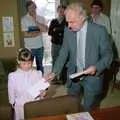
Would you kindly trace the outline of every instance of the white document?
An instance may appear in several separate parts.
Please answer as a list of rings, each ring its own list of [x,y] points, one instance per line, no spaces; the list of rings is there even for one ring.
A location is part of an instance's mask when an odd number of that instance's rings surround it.
[[[90,112],[82,112],[80,113],[70,114],[66,115],[67,119],[68,120],[94,120],[93,117],[88,113]]]
[[[48,88],[50,86],[49,82],[44,82],[44,79],[43,81],[39,81],[31,87],[29,88],[28,89],[28,93],[34,98],[36,98],[39,94],[40,96],[40,90],[44,90]]]
[[[73,79],[80,76],[84,74],[84,71],[81,72],[75,73],[74,73],[70,75],[69,76],[70,79]]]

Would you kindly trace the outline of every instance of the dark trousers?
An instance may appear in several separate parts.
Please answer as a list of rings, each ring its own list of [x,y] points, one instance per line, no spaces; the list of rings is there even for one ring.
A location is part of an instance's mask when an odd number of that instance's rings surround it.
[[[31,49],[33,56],[37,58],[36,59],[37,70],[41,70],[42,72],[43,73],[44,73],[43,60],[44,47],[40,47],[42,48],[32,49]]]
[[[83,80],[78,81],[80,82],[73,82],[71,79],[71,83],[68,87],[68,94],[73,95],[79,97],[81,92],[81,88],[83,88],[83,100],[81,104],[81,100],[80,102],[80,106],[82,104],[83,108],[85,111],[89,111],[98,107],[100,107],[96,105],[100,105],[101,100],[100,102],[102,87],[102,79],[100,79],[100,78],[96,76],[97,77],[92,76],[88,76],[84,78],[83,79]]]

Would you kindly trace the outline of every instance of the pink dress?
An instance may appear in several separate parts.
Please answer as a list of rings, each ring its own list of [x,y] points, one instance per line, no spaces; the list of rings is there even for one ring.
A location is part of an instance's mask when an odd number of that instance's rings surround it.
[[[15,120],[24,120],[24,104],[27,102],[31,101],[35,101],[35,99],[30,96],[30,95],[27,91],[29,90],[27,89],[34,85],[37,81],[42,80],[43,80],[42,77],[42,72],[40,71],[38,71],[34,69],[32,69],[28,71],[24,71],[20,69],[17,69],[16,71],[9,74],[8,77],[8,89],[9,103],[13,105],[15,110]]]

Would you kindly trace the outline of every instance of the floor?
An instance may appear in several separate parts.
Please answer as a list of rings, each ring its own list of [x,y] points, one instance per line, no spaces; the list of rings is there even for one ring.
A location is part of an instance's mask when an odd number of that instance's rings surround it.
[[[109,107],[116,106],[120,105],[120,90],[114,89],[114,90],[111,94],[111,86],[109,90],[109,91],[105,99],[103,100],[101,104],[101,108]]]

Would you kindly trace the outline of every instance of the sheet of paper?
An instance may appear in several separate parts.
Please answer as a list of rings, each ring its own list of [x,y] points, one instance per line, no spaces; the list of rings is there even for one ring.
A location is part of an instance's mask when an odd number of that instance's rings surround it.
[[[84,71],[81,72],[75,73],[74,73],[70,75],[69,76],[70,79],[73,79],[80,76],[84,75]]]
[[[90,112],[82,112],[80,113],[70,114],[66,115],[67,119],[68,120],[94,120],[93,117],[88,113]]]
[[[49,82],[39,81],[37,83],[32,86],[33,87],[28,88],[28,93],[34,98],[36,98],[39,94],[40,96],[40,90],[44,90],[48,88],[50,86]]]

